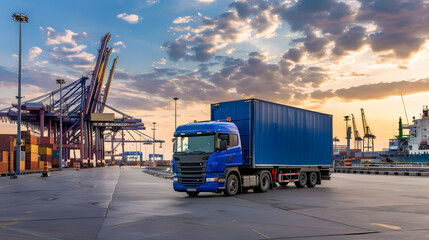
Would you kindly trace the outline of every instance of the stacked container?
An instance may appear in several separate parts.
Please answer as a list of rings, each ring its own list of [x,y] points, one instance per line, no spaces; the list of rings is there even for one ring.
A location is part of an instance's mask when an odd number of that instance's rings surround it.
[[[9,154],[10,153],[6,151],[2,151],[1,153],[0,151],[0,173],[8,172],[9,171],[8,168]]]
[[[53,137],[41,137],[40,139],[40,143],[39,152],[41,156],[41,165],[44,165],[45,162],[47,162],[48,168],[52,168],[52,153],[53,149],[55,146]]]
[[[21,132],[22,137],[25,141],[25,154],[26,152],[25,159],[25,169],[28,170],[38,170],[39,168],[38,145],[38,137],[34,136],[31,131],[29,131],[23,132],[25,131]]]

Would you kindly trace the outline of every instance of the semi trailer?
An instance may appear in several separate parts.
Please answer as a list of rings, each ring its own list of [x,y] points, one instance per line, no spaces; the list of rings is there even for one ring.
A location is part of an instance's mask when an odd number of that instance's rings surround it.
[[[323,181],[331,179],[329,169],[332,165],[333,140],[332,135],[332,115],[312,111],[256,99],[240,100],[211,104],[211,120],[190,123],[178,126],[174,133],[174,149],[172,166],[175,174],[173,178],[173,187],[175,191],[186,192],[190,197],[195,197],[201,192],[222,192],[229,197],[240,192],[246,192],[251,189],[255,192],[265,192],[279,185],[284,186],[293,181],[297,188],[307,187],[312,188]]]

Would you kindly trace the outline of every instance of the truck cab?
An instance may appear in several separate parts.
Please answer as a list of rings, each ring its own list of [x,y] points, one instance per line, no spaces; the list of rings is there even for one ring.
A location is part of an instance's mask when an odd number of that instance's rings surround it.
[[[235,124],[227,121],[209,121],[205,122],[199,122],[191,123],[179,126],[174,134],[173,172],[176,173],[173,179],[173,187],[175,191],[186,192],[191,196],[196,196],[200,192],[220,192],[225,189],[225,172],[228,168],[242,166],[243,164],[242,151],[239,132]],[[239,183],[237,178],[236,186],[238,189]]]

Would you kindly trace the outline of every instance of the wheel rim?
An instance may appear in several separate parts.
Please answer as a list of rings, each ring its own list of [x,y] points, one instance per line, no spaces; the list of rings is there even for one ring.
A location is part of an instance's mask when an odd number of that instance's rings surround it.
[[[315,173],[311,173],[310,176],[310,180],[313,185],[316,184],[317,179],[317,175]]]
[[[300,178],[300,183],[304,185],[305,185],[307,180],[306,175],[305,173],[301,173]]]
[[[229,188],[228,188],[231,193],[235,192],[237,188],[237,183],[235,179],[232,179],[229,184]]]

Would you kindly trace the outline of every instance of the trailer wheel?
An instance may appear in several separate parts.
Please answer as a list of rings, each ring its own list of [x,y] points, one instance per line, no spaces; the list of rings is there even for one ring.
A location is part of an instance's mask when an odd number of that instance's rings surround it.
[[[315,172],[312,172],[308,173],[307,187],[312,188],[316,186],[317,182],[317,173]]]
[[[298,188],[304,188],[307,183],[307,174],[305,172],[301,172],[299,176],[298,181],[295,182],[295,186]]]
[[[226,184],[226,188],[224,192],[225,195],[228,196],[233,196],[237,194],[239,189],[239,184],[237,176],[234,174],[230,174],[227,179]]]
[[[185,192],[187,193],[189,197],[197,197],[199,193],[200,192]]]

